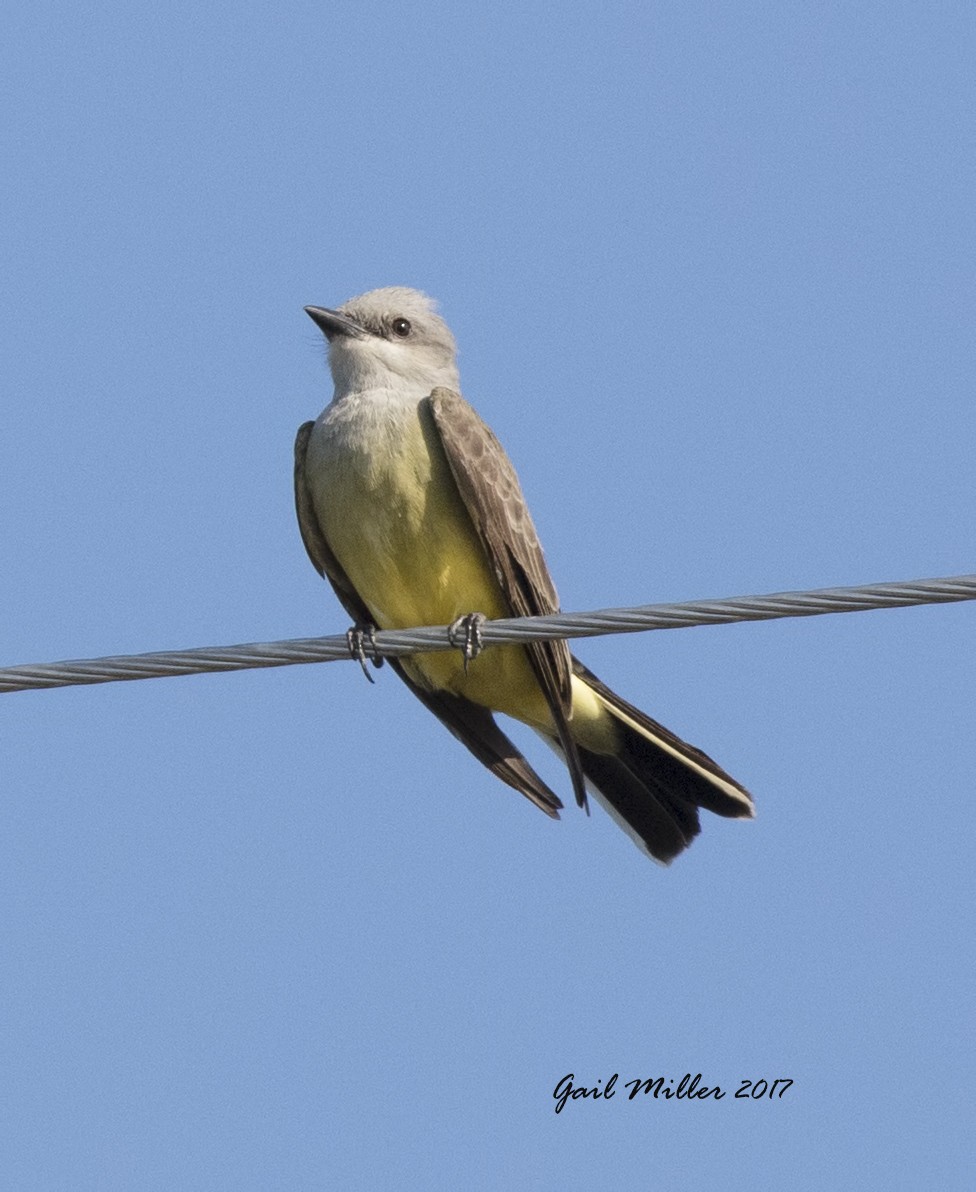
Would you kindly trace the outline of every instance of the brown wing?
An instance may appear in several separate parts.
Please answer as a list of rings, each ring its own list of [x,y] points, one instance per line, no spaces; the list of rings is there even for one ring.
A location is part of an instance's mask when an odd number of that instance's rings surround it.
[[[312,563],[321,576],[329,580],[344,608],[358,626],[367,626],[372,621],[369,612],[332,552],[319,523],[305,473],[308,441],[315,423],[308,421],[299,428],[295,443],[294,488],[297,518],[303,542]]]
[[[427,692],[407,676],[397,659],[389,659],[391,666],[413,693],[477,759],[502,781],[522,794],[552,818],[558,819],[562,804],[558,797],[543,781],[509,738],[502,732],[489,709],[457,696],[442,692]]]
[[[520,792],[553,818],[557,818],[562,803],[535,772],[524,757],[499,728],[489,710],[464,699],[444,693],[426,692],[408,678],[398,660],[388,659],[391,667],[410,689],[473,754],[502,781]],[[294,479],[296,510],[302,539],[313,565],[320,574],[330,582],[344,608],[359,626],[367,626],[371,620],[369,611],[333,554],[320,525],[305,475],[307,447],[314,422],[307,422],[300,427],[296,438]]]
[[[446,388],[434,388],[428,400],[454,480],[514,616],[548,615],[558,611],[558,598],[515,471],[497,437],[460,395]],[[586,807],[586,792],[583,772],[569,725],[572,704],[570,651],[565,641],[532,642],[524,647],[551,711],[579,806]]]

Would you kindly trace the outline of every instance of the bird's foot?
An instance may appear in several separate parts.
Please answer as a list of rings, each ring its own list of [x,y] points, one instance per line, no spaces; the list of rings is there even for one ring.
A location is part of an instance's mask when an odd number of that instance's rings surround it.
[[[375,682],[366,665],[367,655],[365,647],[368,642],[370,654],[370,660],[375,668],[379,668],[383,663],[383,659],[378,652],[375,639],[376,626],[371,624],[353,626],[345,633],[350,656],[359,662],[365,676],[370,683]]]
[[[473,612],[454,620],[448,628],[448,638],[451,644],[462,651],[464,671],[467,675],[468,664],[478,656],[483,648],[483,642],[481,628],[488,618],[484,614]]]

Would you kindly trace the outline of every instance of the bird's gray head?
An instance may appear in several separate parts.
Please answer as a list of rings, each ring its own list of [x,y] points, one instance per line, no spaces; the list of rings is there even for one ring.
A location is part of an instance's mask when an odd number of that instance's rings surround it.
[[[425,396],[436,386],[459,389],[455,340],[428,295],[407,287],[387,287],[374,290],[349,300],[337,309],[306,307],[306,311],[329,341],[329,363],[338,396],[381,388],[415,388],[419,396]]]

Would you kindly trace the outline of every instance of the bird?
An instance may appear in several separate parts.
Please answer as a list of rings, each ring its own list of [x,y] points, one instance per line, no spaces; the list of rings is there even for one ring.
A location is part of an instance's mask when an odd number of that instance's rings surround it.
[[[500,728],[496,712],[530,726],[565,761],[577,805],[587,810],[590,793],[650,859],[668,865],[700,832],[699,808],[733,819],[754,815],[752,795],[712,760],[617,694],[571,654],[565,640],[494,646],[478,653],[478,628],[483,619],[555,614],[560,604],[514,467],[497,438],[460,392],[455,339],[431,297],[411,287],[392,286],[372,290],[333,308],[306,306],[305,311],[325,336],[335,395],[317,419],[301,425],[295,441],[295,502],[301,537],[314,567],[330,584],[355,625],[349,638],[363,663],[363,638],[376,630],[444,624],[462,632],[463,648],[386,660],[409,689],[485,767],[555,820],[564,804]]]

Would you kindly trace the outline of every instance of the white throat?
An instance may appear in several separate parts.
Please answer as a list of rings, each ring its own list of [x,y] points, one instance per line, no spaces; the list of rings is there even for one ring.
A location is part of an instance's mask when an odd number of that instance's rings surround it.
[[[379,390],[393,391],[419,399],[429,394],[434,387],[443,386],[459,392],[459,374],[454,362],[438,359],[432,354],[375,337],[364,339],[340,339],[330,344],[329,363],[335,385],[335,400],[352,393],[367,393]]]

